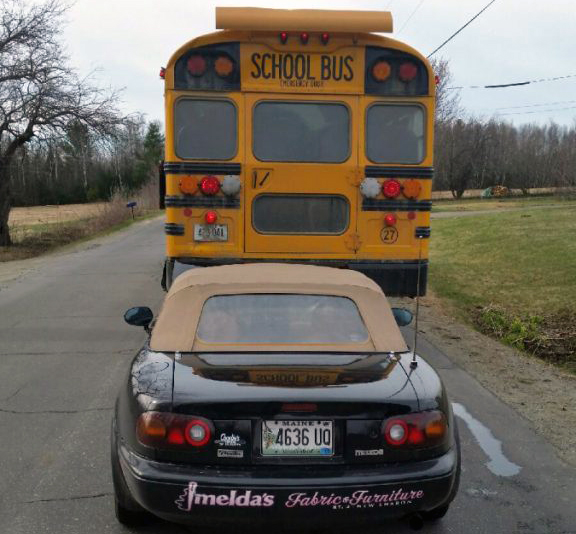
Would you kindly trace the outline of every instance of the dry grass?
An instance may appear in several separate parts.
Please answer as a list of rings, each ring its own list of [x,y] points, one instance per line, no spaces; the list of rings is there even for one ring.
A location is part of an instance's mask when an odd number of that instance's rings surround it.
[[[138,206],[134,209],[134,219],[143,219],[157,214],[157,195],[154,199],[155,191],[152,184],[138,194],[127,199],[117,194],[109,203],[78,204],[63,206],[41,206],[25,208],[15,208],[11,213],[10,222],[13,247],[0,247],[0,262],[24,259],[40,255],[61,246],[105,232],[114,230],[130,224],[132,220],[132,210],[126,207],[127,202],[136,201]]]

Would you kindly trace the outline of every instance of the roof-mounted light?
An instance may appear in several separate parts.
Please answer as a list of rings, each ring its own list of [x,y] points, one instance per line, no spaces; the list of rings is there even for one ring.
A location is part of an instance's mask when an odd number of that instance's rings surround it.
[[[198,77],[203,75],[206,71],[207,66],[205,58],[199,54],[195,54],[190,56],[187,62],[187,68],[189,73],[193,76]]]

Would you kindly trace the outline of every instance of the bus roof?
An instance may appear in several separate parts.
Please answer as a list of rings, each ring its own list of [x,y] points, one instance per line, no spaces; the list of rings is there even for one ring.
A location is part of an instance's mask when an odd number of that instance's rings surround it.
[[[393,28],[391,12],[374,11],[313,10],[309,9],[296,10],[241,7],[216,7],[216,28],[233,30],[272,31],[317,31],[351,33],[379,32],[391,33]]]

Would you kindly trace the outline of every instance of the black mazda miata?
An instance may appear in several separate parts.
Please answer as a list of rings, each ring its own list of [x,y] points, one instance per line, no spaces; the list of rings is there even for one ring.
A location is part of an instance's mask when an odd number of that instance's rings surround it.
[[[127,525],[142,524],[154,515],[172,521],[197,525],[283,524],[303,528],[364,523],[381,524],[394,517],[407,517],[414,527],[443,516],[457,493],[460,471],[460,453],[456,426],[445,390],[436,372],[421,358],[409,352],[398,326],[408,324],[412,315],[405,309],[391,309],[379,286],[358,272],[302,265],[256,264],[193,269],[176,278],[155,321],[149,308],[131,308],[124,317],[129,324],[143,326],[150,335],[147,343],[134,359],[117,400],[112,425],[112,466],[117,520]]]

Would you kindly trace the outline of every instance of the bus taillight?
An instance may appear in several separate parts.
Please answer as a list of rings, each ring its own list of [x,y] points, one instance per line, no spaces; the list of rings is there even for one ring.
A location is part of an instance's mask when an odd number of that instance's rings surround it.
[[[393,179],[385,180],[382,186],[382,192],[386,198],[395,198],[400,194],[402,190],[402,186],[398,181]]]
[[[282,44],[286,44],[286,43],[288,39],[288,33],[286,32],[281,32],[280,35],[280,40]]]
[[[422,187],[419,181],[414,179],[405,180],[402,190],[403,195],[407,198],[412,200],[417,198],[420,195]]]
[[[302,32],[300,36],[300,41],[301,39],[302,44],[307,44],[309,40],[309,34],[306,32]]]
[[[325,32],[321,34],[321,41],[324,45],[328,44],[328,43],[330,39],[330,34],[326,32]]]
[[[181,192],[188,195],[192,195],[197,192],[198,186],[197,180],[194,176],[186,175],[180,178],[179,185]]]
[[[223,180],[221,187],[222,192],[227,196],[236,196],[240,192],[241,188],[241,182],[238,176],[232,175],[226,175]]]
[[[220,190],[221,185],[218,179],[214,176],[206,176],[201,179],[199,186],[201,191],[204,195],[209,196],[213,196],[217,194]]]

